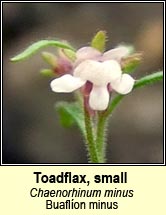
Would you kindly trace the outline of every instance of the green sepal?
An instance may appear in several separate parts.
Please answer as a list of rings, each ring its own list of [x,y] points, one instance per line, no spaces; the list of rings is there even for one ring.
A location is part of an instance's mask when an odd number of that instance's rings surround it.
[[[122,67],[122,71],[126,73],[130,73],[134,72],[139,65],[140,65],[142,58],[142,54],[140,53],[136,53],[134,54],[129,56],[121,60],[123,61],[121,61]]]
[[[106,32],[104,31],[101,31],[97,32],[97,33],[93,38],[91,42],[91,47],[92,47],[100,51],[100,52],[104,52],[105,51],[106,37]]]
[[[68,49],[64,49],[62,50],[65,56],[69,59],[74,62],[76,59],[76,53],[72,50]]]
[[[46,63],[47,63],[53,67],[54,69],[57,65],[57,57],[51,53],[47,52],[42,52],[42,57]]]

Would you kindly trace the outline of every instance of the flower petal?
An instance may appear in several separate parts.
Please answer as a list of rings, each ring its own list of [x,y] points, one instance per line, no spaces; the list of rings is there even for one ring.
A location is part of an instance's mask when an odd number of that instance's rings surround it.
[[[74,76],[79,77],[83,80],[87,80],[91,82],[96,85],[100,86],[107,85],[109,82],[118,80],[121,76],[122,72],[119,64],[117,61],[113,60],[103,62],[99,62],[92,60],[86,60],[84,61],[78,65],[74,71]]]
[[[77,65],[83,61],[83,60],[92,59],[98,60],[101,56],[102,55],[100,51],[96,50],[95,48],[89,47],[83,47],[79,49],[76,53],[77,61],[76,59],[75,65]]]
[[[102,111],[106,109],[108,107],[109,99],[109,93],[107,87],[108,86],[101,86],[101,87],[93,85],[92,91],[91,91],[89,99],[89,103],[90,107],[94,110]]]
[[[93,60],[85,60],[76,67],[73,74],[74,74],[75,77],[78,77],[82,79],[83,80],[89,81],[88,80],[92,82],[95,77],[93,76],[96,76],[96,72],[100,66],[101,63]]]
[[[99,77],[101,81],[103,78],[103,82],[105,79],[105,83],[113,82],[117,80],[119,80],[120,76],[121,78],[122,73],[120,65],[117,61],[113,60],[109,60],[107,61],[103,61],[105,62],[101,63],[101,67],[100,71],[101,75],[100,73]]]
[[[71,92],[79,88],[85,84],[85,81],[81,80],[80,78],[74,77],[68,74],[67,74],[65,75],[64,75],[59,78],[54,79],[50,84],[52,91],[57,92]]]
[[[129,75],[127,74],[123,74],[121,78],[122,79],[120,79],[116,81],[111,83],[111,87],[116,91],[121,94],[127,94],[132,91],[132,89],[134,85],[135,80]]]
[[[116,60],[116,61],[120,62],[121,58],[127,56],[129,53],[129,49],[127,47],[123,46],[119,46],[119,47],[112,49],[104,53],[101,59],[102,61],[111,60]]]

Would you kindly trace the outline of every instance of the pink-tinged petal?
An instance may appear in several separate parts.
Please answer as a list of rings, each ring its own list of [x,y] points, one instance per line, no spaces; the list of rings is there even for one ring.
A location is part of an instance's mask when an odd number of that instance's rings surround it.
[[[99,78],[100,82],[104,81],[103,82],[103,84],[106,84],[110,82],[115,82],[113,81],[119,80],[120,76],[121,78],[122,73],[120,65],[117,61],[113,60],[109,60],[108,61],[104,61],[102,64],[101,62],[101,66]]]
[[[77,60],[75,61],[75,65],[77,65],[83,61],[88,59],[92,59],[97,60],[101,57],[102,53],[97,50],[91,47],[83,47],[81,48],[76,52],[76,56]]]
[[[83,80],[87,80],[91,81],[95,78],[96,74],[96,72],[100,66],[101,63],[93,60],[85,60],[76,67],[73,74],[74,74],[75,77],[79,77]]]
[[[52,91],[57,92],[71,92],[81,87],[85,84],[85,81],[81,80],[80,78],[74,77],[68,74],[67,74],[65,75],[64,75],[59,78],[54,79],[50,84]]]
[[[121,70],[119,63],[117,61],[113,60],[103,62],[99,62],[92,60],[85,60],[87,61],[83,61],[82,63],[78,65],[74,71],[74,76],[79,77],[84,80],[90,81],[91,82],[96,85],[100,86],[107,85],[109,82],[114,81],[120,78],[122,73]]]
[[[134,84],[135,80],[129,75],[127,74],[123,74],[121,78],[122,79],[120,79],[117,81],[111,83],[111,87],[117,92],[121,94],[127,94],[132,91]]]
[[[92,89],[93,85],[91,82],[87,81],[85,85],[84,84],[84,88],[83,86],[81,90],[84,96],[85,97],[89,97],[89,95]]]
[[[119,46],[119,47],[112,49],[104,53],[101,59],[102,61],[111,60],[115,60],[119,62],[120,62],[122,58],[127,56],[128,54],[129,56],[129,52],[130,52],[128,47],[123,46]]]
[[[94,110],[103,111],[106,109],[107,109],[109,102],[109,93],[107,89],[107,86],[99,86],[101,87],[93,85],[93,87],[89,97],[89,103],[90,107]]]

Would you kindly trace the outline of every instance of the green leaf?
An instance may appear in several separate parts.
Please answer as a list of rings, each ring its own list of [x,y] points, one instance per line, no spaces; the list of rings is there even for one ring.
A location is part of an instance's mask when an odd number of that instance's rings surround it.
[[[102,52],[105,50],[106,36],[106,32],[104,31],[101,31],[97,32],[97,33],[93,38],[91,42],[91,46],[96,49]]]
[[[135,89],[148,85],[155,83],[162,80],[163,78],[163,72],[161,71],[154,73],[141,78],[135,82],[135,84],[133,88],[134,89]],[[118,95],[113,98],[112,101],[109,106],[107,110],[107,111],[104,112],[104,116],[107,117],[112,114],[112,113],[117,106],[120,102],[120,101],[127,96],[123,95],[118,94]]]
[[[62,126],[66,127],[70,127],[76,125],[77,125],[84,135],[85,135],[85,130],[84,117],[83,112],[78,102],[69,103],[67,102],[60,102],[56,103],[55,107],[58,112],[60,117],[60,121],[62,125]]]
[[[51,46],[59,47],[60,48],[69,49],[73,50],[73,46],[72,48],[69,44],[60,42],[61,41],[49,40],[43,40],[39,41],[35,43],[34,43],[26,49],[23,52],[12,58],[11,59],[12,62],[16,62],[21,61],[27,59],[39,51],[40,49],[45,48]]]
[[[163,72],[161,71],[154,73],[141,78],[137,81],[135,82],[134,89],[137,88],[142,87],[149,84],[152,84],[159,81],[163,79]]]

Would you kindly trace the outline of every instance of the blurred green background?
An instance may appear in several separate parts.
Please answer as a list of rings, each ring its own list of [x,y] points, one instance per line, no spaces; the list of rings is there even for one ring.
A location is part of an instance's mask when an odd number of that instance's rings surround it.
[[[71,44],[78,48],[88,44],[95,33],[99,30],[106,30],[108,34],[109,38],[107,45],[107,49],[112,48],[122,42],[130,43],[134,45],[138,51],[143,51],[144,57],[142,64],[133,75],[136,79],[145,75],[162,69],[163,65],[163,3],[3,3],[3,117],[3,163],[87,163],[86,150],[84,146],[83,139],[77,128],[66,129],[61,127],[59,123],[59,119],[53,107],[55,102],[61,100],[73,101],[72,94],[58,94],[51,92],[49,84],[50,79],[42,77],[39,73],[40,68],[47,68],[47,65],[43,62],[40,54],[36,55],[27,61],[15,64],[11,63],[9,59],[24,49],[30,44],[41,39],[52,38],[58,38],[70,41]],[[108,163],[163,163],[163,82],[160,83],[137,90],[125,98],[111,117],[108,129],[108,146],[107,151]],[[54,52],[54,49],[45,49],[50,50]]]

